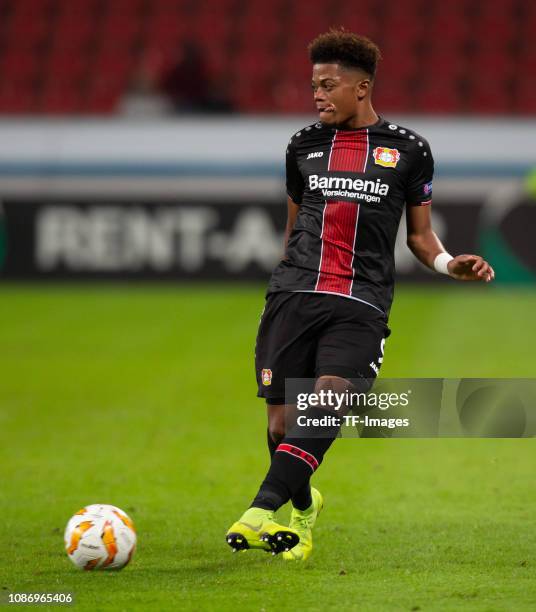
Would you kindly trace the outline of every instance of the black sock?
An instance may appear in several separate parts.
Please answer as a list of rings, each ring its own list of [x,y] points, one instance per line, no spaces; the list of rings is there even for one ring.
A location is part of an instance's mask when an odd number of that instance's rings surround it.
[[[305,510],[311,506],[312,502],[311,490],[310,481],[310,475],[305,484],[292,495],[291,499],[293,507],[301,511]]]
[[[308,484],[311,476],[321,463],[324,455],[338,434],[339,426],[322,426],[305,430],[296,425],[277,447],[273,455],[270,468],[251,506],[275,511],[300,492],[302,488]],[[313,418],[320,418],[326,415],[326,411],[316,408],[309,408],[306,415]],[[308,437],[302,437],[306,431]]]
[[[293,507],[303,511],[310,507],[312,503],[310,479],[308,478],[302,487],[293,494],[291,499]],[[273,439],[268,429],[267,431],[267,440],[269,452],[272,460],[278,445]]]

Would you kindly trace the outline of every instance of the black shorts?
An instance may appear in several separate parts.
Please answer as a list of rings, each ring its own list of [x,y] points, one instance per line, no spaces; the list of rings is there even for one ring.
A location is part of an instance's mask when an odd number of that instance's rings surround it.
[[[265,398],[269,404],[285,404],[285,378],[316,378],[323,375],[339,376],[346,379],[359,378],[374,379],[378,373],[383,359],[384,342],[391,332],[387,325],[387,318],[385,314],[369,305],[353,299],[330,294],[302,292],[278,292],[269,295],[261,318],[255,349],[255,365],[259,397]]]

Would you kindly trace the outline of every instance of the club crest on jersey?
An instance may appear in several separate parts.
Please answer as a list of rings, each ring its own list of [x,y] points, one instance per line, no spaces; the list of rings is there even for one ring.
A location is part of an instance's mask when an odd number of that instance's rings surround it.
[[[261,376],[262,384],[265,386],[269,386],[271,385],[272,377],[272,373],[271,369],[262,369]]]
[[[384,147],[376,147],[373,151],[374,161],[375,159],[375,164],[384,167],[390,167],[394,168],[397,164],[400,159],[400,154],[398,150]]]

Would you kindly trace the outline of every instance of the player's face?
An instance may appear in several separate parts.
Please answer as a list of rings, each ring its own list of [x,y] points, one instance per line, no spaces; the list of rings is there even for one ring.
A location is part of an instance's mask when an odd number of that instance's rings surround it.
[[[365,74],[358,70],[350,70],[343,68],[338,64],[317,64],[313,65],[312,86],[315,104],[319,113],[320,122],[331,125],[339,125],[347,123],[356,115],[358,102],[366,96],[369,90],[370,80]]]

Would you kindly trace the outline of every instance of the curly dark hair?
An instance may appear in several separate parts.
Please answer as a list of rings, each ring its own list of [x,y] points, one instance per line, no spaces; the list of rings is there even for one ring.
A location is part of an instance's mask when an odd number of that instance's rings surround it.
[[[357,68],[361,69],[373,78],[375,74],[378,61],[381,59],[381,52],[375,43],[363,36],[347,31],[343,28],[332,28],[330,31],[319,35],[308,45],[309,56],[312,63],[336,63],[347,68]]]

